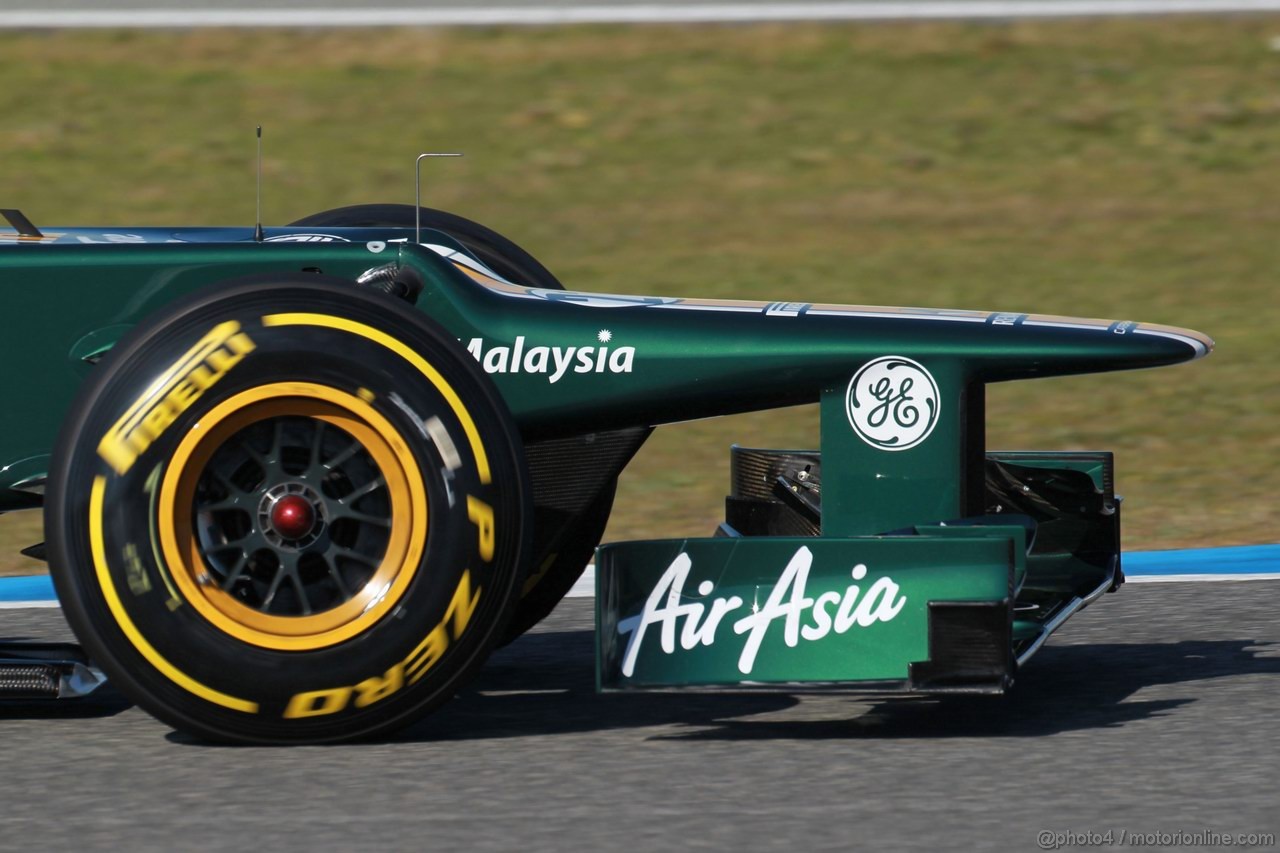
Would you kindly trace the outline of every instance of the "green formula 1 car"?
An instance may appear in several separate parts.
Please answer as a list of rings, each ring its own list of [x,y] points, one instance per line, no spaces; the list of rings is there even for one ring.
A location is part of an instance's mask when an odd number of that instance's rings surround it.
[[[129,697],[167,723],[208,739],[256,743],[333,741],[391,732],[446,700],[495,648],[545,617],[596,555],[597,681],[601,690],[700,688],[1000,693],[1010,688],[1019,668],[1070,615],[1123,581],[1112,457],[1106,452],[988,452],[984,439],[984,388],[990,382],[1174,364],[1207,355],[1213,342],[1194,331],[1138,323],[970,311],[643,297],[567,291],[534,258],[491,230],[453,215],[409,206],[377,205],[332,210],[283,228],[38,228],[15,210],[0,238],[7,372],[0,421],[0,511],[44,508],[47,543],[27,550],[48,559],[62,609],[84,648],[0,648],[0,687],[10,695],[75,695],[104,673]],[[725,523],[708,538],[599,544],[619,474],[656,424],[819,401],[822,450],[733,450]]]

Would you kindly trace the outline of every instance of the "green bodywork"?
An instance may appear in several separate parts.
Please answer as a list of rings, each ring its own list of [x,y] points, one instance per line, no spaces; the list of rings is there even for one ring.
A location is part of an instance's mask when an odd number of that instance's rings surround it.
[[[988,382],[1169,365],[1208,354],[1213,343],[1196,332],[1142,324],[978,312],[645,298],[528,289],[490,278],[445,235],[424,231],[420,246],[402,229],[329,229],[326,234],[349,242],[253,242],[245,229],[136,229],[123,235],[84,229],[47,229],[60,235],[31,246],[0,238],[0,284],[7,300],[0,327],[8,356],[0,418],[0,511],[37,506],[51,446],[79,381],[124,332],[176,297],[235,278],[312,270],[353,280],[372,268],[391,265],[425,283],[416,307],[450,330],[488,371],[527,440],[820,402],[823,466],[821,536],[809,540],[756,537],[620,544],[601,549],[599,567],[600,681],[606,687],[763,682],[893,682],[919,687],[963,683],[963,673],[936,678],[926,672],[947,615],[930,628],[930,603],[987,603],[990,611],[971,624],[1004,620],[1007,672],[982,687],[1007,684],[1016,658],[1032,651],[1065,612],[1118,580],[1118,559],[1067,550],[1027,551],[1022,529],[988,525],[962,530],[937,523],[984,514],[983,389]],[[750,674],[738,668],[746,636],[730,625],[764,602],[802,547],[813,555],[803,599],[890,577],[906,603],[894,618],[788,645],[784,616],[761,633],[761,649]],[[619,624],[639,617],[657,583],[683,553],[692,565],[678,600],[693,604],[740,597],[745,608],[725,617],[713,643],[665,651],[655,623],[624,675],[627,638]],[[934,400],[928,433],[907,449],[887,448],[854,429],[853,380],[884,358],[914,375],[916,383],[882,382],[883,399]],[[1007,462],[1086,474],[1110,502],[1106,454],[1005,454]],[[810,607],[796,628],[819,632]],[[860,563],[869,573],[859,582],[849,572]],[[1023,591],[1037,606],[1026,608],[1015,606]]]

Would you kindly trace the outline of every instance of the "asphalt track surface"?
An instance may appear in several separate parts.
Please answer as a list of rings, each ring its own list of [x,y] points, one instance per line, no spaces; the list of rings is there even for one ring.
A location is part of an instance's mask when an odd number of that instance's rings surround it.
[[[458,850],[462,851],[901,850],[1036,850],[1039,832],[1280,832],[1275,785],[1280,764],[1280,581],[1129,585],[1073,618],[1025,669],[1012,696],[996,701],[868,700],[845,697],[765,694],[594,694],[591,600],[567,599],[545,624],[493,657],[476,682],[446,707],[389,742],[332,747],[230,748],[199,744],[159,723],[107,688],[81,702],[0,704],[4,788],[0,849]],[[67,639],[60,610],[6,610],[1,633],[9,638]]]

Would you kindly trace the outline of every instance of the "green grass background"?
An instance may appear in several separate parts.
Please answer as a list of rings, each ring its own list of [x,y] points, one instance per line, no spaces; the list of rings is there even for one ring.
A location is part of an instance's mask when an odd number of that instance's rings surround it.
[[[1161,322],[1201,329],[1218,339],[1218,351],[1206,361],[1164,370],[996,385],[990,394],[989,445],[999,448],[1100,448],[1117,450],[1128,547],[1148,548],[1275,541],[1273,493],[1280,483],[1276,276],[1280,266],[1280,18],[1234,17],[987,24],[810,25],[316,32],[4,33],[0,40],[0,203],[23,208],[39,225],[247,224],[253,220],[253,125],[266,125],[265,210],[271,224],[342,204],[412,200],[412,160],[420,150],[462,150],[466,159],[427,164],[426,203],[481,220],[526,246],[574,289],[1029,311]],[[816,447],[816,411],[796,409],[680,425],[659,430],[624,478],[609,538],[708,534],[721,517],[729,443]],[[40,570],[11,552],[40,539],[39,518],[18,514],[0,519],[0,572]],[[21,369],[21,353],[6,352],[7,369]]]

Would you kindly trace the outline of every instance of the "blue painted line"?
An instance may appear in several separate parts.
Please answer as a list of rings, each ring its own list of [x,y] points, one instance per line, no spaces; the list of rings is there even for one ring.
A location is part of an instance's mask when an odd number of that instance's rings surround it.
[[[1126,576],[1174,575],[1186,574],[1209,575],[1237,575],[1268,574],[1280,572],[1280,544],[1244,546],[1125,553],[1122,561]]]
[[[1243,546],[1125,553],[1123,559],[1124,572],[1129,578],[1193,576],[1199,579],[1280,575],[1280,544],[1269,545]],[[53,585],[48,575],[0,578],[0,604],[56,602]],[[579,597],[585,594],[574,587]],[[590,585],[580,583],[585,591]]]
[[[46,575],[38,576],[21,576],[0,578],[0,602],[18,602],[35,601],[40,602],[57,600],[50,577]]]

